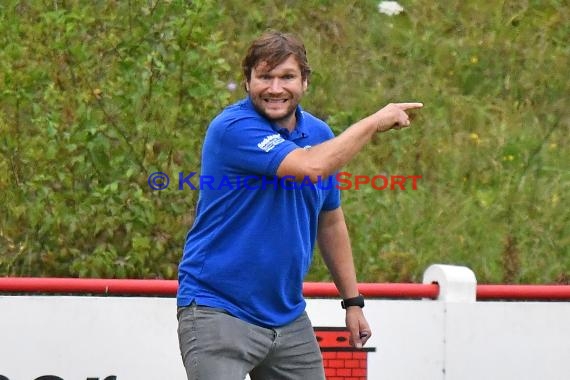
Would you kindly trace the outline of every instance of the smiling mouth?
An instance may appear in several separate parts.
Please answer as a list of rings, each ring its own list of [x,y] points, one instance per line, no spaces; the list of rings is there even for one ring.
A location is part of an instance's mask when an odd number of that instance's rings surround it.
[[[286,99],[275,99],[267,98],[263,100],[267,103],[272,103],[277,104],[284,103],[288,100]]]

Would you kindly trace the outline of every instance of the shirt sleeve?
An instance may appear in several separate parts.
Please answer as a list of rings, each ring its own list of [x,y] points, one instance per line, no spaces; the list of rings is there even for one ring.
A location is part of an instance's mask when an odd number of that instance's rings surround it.
[[[221,146],[223,147],[224,163],[226,167],[233,171],[246,173],[253,175],[264,175],[271,176],[275,175],[280,164],[287,154],[300,147],[292,141],[287,140],[272,128],[264,121],[254,118],[244,118],[230,124],[226,127],[221,136]]]

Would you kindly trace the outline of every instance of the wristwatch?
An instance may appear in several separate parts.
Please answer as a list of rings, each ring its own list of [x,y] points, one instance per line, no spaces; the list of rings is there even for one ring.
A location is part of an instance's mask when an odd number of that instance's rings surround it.
[[[345,309],[351,306],[358,306],[362,308],[365,306],[364,299],[363,295],[359,295],[359,296],[342,300],[341,302],[341,306],[344,310]]]

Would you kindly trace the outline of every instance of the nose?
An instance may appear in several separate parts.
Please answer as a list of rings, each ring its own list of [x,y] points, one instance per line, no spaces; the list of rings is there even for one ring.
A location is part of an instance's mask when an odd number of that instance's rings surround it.
[[[282,92],[282,85],[280,79],[281,78],[273,78],[271,81],[269,89],[271,93],[278,93]]]

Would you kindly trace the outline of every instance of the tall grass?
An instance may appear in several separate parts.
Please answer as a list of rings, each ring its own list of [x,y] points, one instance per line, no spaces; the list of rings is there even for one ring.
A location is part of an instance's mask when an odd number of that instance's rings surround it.
[[[437,262],[470,266],[481,282],[569,283],[570,279],[570,127],[570,7],[566,1],[399,1],[406,11],[394,17],[378,13],[376,1],[289,0],[275,1],[232,0],[217,2],[201,0],[189,3],[178,1],[146,1],[91,3],[54,1],[46,4],[10,1],[0,7],[2,39],[10,48],[1,53],[0,80],[2,84],[0,169],[9,175],[0,181],[3,199],[0,233],[0,274],[145,276],[173,278],[184,234],[189,226],[195,196],[173,192],[151,193],[145,186],[146,174],[166,167],[172,172],[197,170],[205,123],[224,105],[245,95],[242,90],[228,91],[226,84],[241,81],[240,61],[248,42],[268,27],[296,33],[305,40],[313,73],[303,108],[326,120],[336,133],[389,102],[423,101],[412,128],[380,134],[345,170],[355,174],[421,175],[417,190],[378,191],[368,187],[343,191],[343,205],[351,236],[360,281],[418,281],[427,265]],[[318,254],[307,280],[330,280]],[[83,199],[65,192],[58,183],[88,186]],[[23,182],[18,170],[34,180]],[[86,218],[97,225],[94,232]]]

